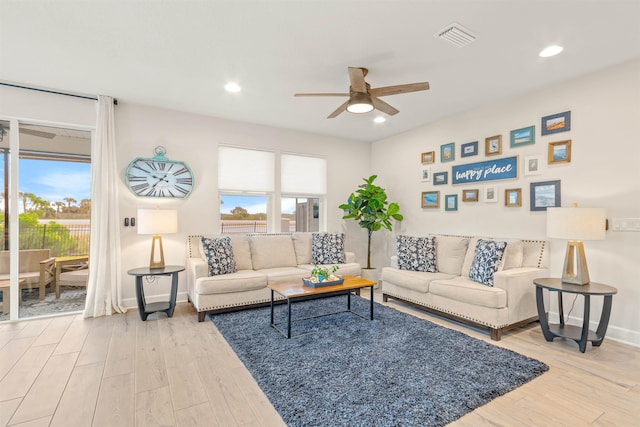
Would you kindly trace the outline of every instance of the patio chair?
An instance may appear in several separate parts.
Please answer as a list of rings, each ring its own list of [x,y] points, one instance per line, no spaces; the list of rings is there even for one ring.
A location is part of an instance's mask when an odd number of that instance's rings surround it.
[[[19,251],[19,280],[21,289],[28,289],[39,288],[39,293],[38,297],[41,301],[45,298],[46,288],[48,285],[53,290],[56,275],[55,270],[55,258],[51,257],[49,249],[27,249]],[[9,251],[0,251],[0,280],[9,280]]]
[[[62,286],[85,287],[87,286],[89,273],[88,266],[88,257],[70,257],[67,259],[60,259],[56,260],[56,264],[55,275],[56,273],[55,285],[56,299],[60,298],[61,288]]]

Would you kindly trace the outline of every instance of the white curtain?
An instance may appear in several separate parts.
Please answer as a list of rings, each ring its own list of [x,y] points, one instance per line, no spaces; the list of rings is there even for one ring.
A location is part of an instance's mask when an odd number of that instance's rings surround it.
[[[86,303],[83,315],[87,318],[126,312],[122,302],[122,289],[119,227],[120,223],[118,204],[118,166],[116,162],[116,150],[113,97],[98,96],[98,105],[96,131],[92,141],[91,226],[91,235],[89,265],[89,274]]]

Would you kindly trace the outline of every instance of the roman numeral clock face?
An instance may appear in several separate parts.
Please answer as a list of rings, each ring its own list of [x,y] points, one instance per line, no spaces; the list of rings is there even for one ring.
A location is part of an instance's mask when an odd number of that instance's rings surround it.
[[[126,172],[126,182],[131,191],[138,196],[145,197],[153,197],[186,198],[191,192],[193,188],[193,176],[191,171],[183,162],[164,160],[138,158],[132,161],[129,165]]]

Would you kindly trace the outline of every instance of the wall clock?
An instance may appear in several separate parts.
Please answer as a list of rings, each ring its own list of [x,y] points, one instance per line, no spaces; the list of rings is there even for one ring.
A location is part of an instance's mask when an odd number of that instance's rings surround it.
[[[129,163],[125,173],[125,178],[127,186],[137,197],[147,197],[185,198],[189,196],[192,191],[194,183],[192,173],[188,166],[183,162],[170,160],[165,157],[166,150],[163,146],[159,146],[154,149],[154,158],[136,158]]]

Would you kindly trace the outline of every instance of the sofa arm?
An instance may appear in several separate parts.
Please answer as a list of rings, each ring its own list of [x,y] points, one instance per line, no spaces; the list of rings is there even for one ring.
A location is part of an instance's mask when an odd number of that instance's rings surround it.
[[[356,256],[354,252],[351,252],[345,251],[345,259],[346,263],[355,263],[356,261]]]
[[[206,261],[201,258],[196,258],[192,257],[187,259],[187,276],[188,292],[191,296],[195,288],[195,281],[199,278],[208,276],[208,265]]]
[[[510,324],[537,316],[537,310],[535,292],[534,279],[549,276],[549,270],[545,268],[522,267],[500,271],[494,274],[494,287],[502,289],[507,292],[507,306],[509,310],[509,322]]]
[[[392,255],[390,259],[390,266],[394,268],[399,268],[398,260],[398,256],[396,255]]]

